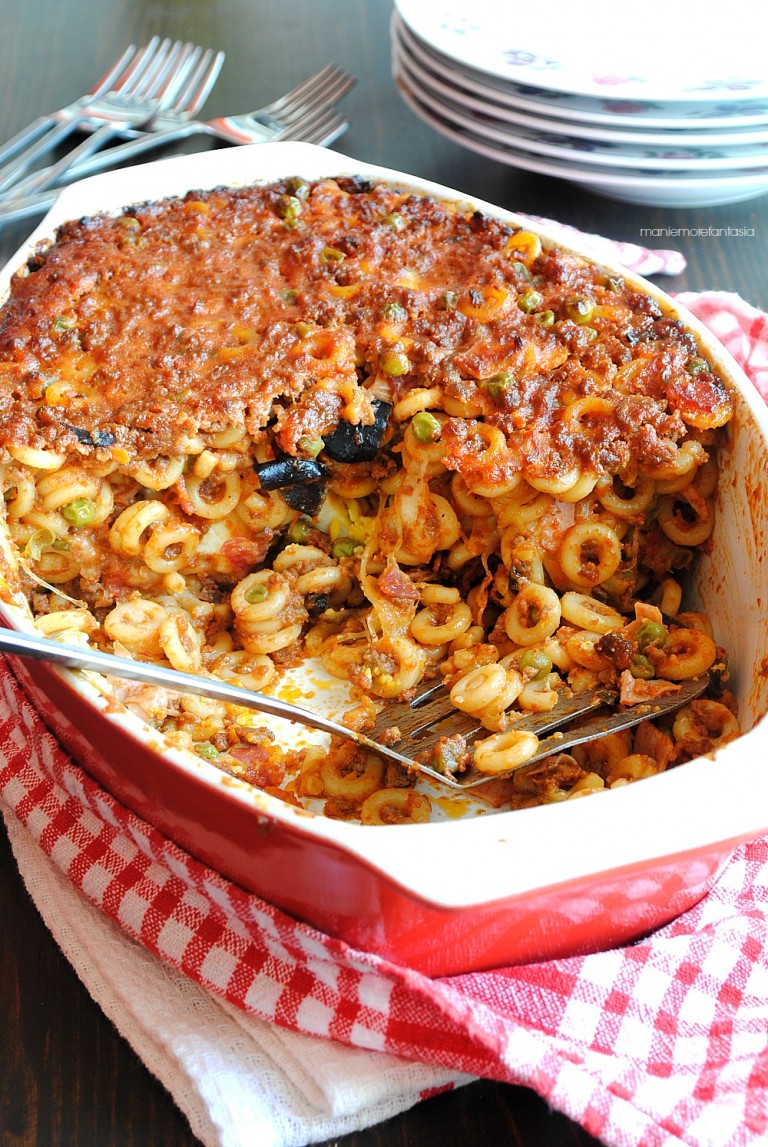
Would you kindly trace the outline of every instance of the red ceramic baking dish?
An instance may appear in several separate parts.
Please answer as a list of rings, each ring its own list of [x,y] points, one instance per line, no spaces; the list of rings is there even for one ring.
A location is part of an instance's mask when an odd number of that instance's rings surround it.
[[[686,910],[712,887],[735,845],[768,829],[768,736],[764,715],[768,707],[768,561],[768,420],[764,405],[735,363],[694,318],[653,286],[619,268],[607,268],[656,300],[668,315],[680,319],[727,382],[736,409],[721,462],[716,525],[711,547],[702,555],[690,588],[690,607],[706,611],[719,642],[728,650],[743,735],[712,753],[648,779],[589,799],[500,812],[468,800],[438,822],[374,827],[316,815],[225,774],[208,761],[173,747],[139,718],[103,696],[82,675],[18,659],[13,664],[40,714],[78,761],[109,792],[199,860],[291,914],[355,946],[436,976],[591,951],[629,942]],[[424,194],[465,203],[509,223],[534,231],[529,222],[451,190],[306,145],[277,143],[184,157],[93,178],[68,188],[5,271],[0,286],[3,299],[12,275],[64,220],[199,189],[259,183],[298,175],[305,179],[350,175],[396,183]],[[19,629],[32,628],[27,604],[18,600],[2,608],[3,622]],[[288,737],[306,736],[290,726]],[[545,248],[553,241],[540,231]]]

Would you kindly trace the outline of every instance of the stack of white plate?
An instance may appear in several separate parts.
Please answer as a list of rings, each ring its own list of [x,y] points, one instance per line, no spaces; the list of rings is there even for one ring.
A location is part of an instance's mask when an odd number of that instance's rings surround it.
[[[735,202],[768,193],[768,76],[762,18],[750,0],[699,0],[695,5],[679,0],[649,0],[625,10],[614,0],[592,0],[586,5],[567,0],[552,0],[531,6],[508,0],[397,0],[392,22],[393,73],[401,94],[413,111],[437,131],[468,148],[513,166],[576,182],[597,193],[626,202],[666,206],[701,206]]]

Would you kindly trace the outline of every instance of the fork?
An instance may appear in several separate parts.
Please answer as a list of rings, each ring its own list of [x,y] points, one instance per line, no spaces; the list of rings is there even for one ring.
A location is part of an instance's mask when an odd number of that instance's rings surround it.
[[[172,132],[160,133],[147,132],[135,139],[103,150],[68,168],[64,174],[68,181],[94,174],[165,142],[196,134],[205,134],[235,144],[294,141],[329,146],[348,129],[348,122],[318,103],[302,113],[295,104],[286,115],[286,126],[274,129],[265,127],[261,121],[264,109],[237,116],[225,117],[205,122],[191,120],[183,124],[176,122]],[[0,201],[0,225],[42,213],[54,203],[59,190],[50,190],[28,195],[17,194],[19,190]],[[350,75],[345,90],[356,81]],[[274,109],[279,101],[269,107]],[[161,118],[168,119],[168,112]]]
[[[534,752],[519,763],[502,771],[492,773],[482,772],[474,765],[456,777],[428,766],[422,760],[429,759],[439,742],[457,734],[470,752],[475,742],[491,734],[476,719],[455,709],[450,702],[447,688],[441,684],[428,687],[409,701],[387,706],[374,723],[370,739],[382,754],[384,748],[378,739],[389,729],[393,748],[400,761],[454,787],[466,789],[508,777],[519,769],[576,746],[632,727],[646,720],[654,719],[683,707],[704,692],[711,682],[709,673],[684,681],[672,692],[662,695],[650,702],[606,713],[616,703],[617,697],[604,689],[563,695],[551,711],[536,713],[513,714],[508,731],[534,734],[538,741]],[[579,722],[590,713],[598,713],[597,717],[585,725]],[[565,733],[559,730],[574,723]]]
[[[321,142],[328,147],[346,128],[346,124],[327,116],[328,109],[336,104],[356,82],[356,78],[334,64],[329,64],[293,89],[268,105],[247,113],[218,118],[205,122],[180,121],[173,113],[156,114],[149,126],[152,134],[144,132],[122,144],[116,145],[73,167],[70,173],[72,178],[81,178],[121,163],[157,146],[197,134],[207,134],[234,144],[299,140],[306,142]]]
[[[52,120],[59,122],[42,139],[28,147],[12,162],[0,169],[0,191],[11,185],[38,157],[64,140],[78,127],[90,121],[99,121],[102,102],[115,98],[130,90],[137,76],[141,75],[157,50],[160,42],[158,37],[154,37],[147,46],[138,53],[132,45],[124,54],[119,65],[115,65],[91,93],[53,115]],[[19,151],[18,136],[14,138],[14,153]]]
[[[11,194],[17,194],[17,179],[31,164],[79,125],[95,121],[99,126],[78,154],[87,154],[122,129],[137,126],[147,121],[156,109],[160,98],[175,90],[177,76],[183,78],[189,68],[191,55],[199,50],[190,45],[154,37],[107,92],[93,99],[82,101],[75,115],[51,131],[41,140],[31,146],[0,172],[0,193],[12,188]],[[24,184],[26,192],[42,188],[58,177],[59,171],[64,170],[75,153],[71,153],[58,164],[54,176],[49,168],[45,175],[39,173]]]
[[[551,734],[540,742],[537,752],[513,768],[491,774],[472,768],[457,777],[434,769],[420,760],[445,735],[446,701],[437,695],[442,686],[432,687],[411,702],[390,704],[377,720],[370,737],[291,703],[210,678],[126,658],[85,647],[69,645],[35,634],[0,629],[0,651],[73,669],[88,670],[119,678],[137,681],[245,707],[350,740],[363,748],[455,789],[469,789],[507,776],[548,756],[681,708],[705,690],[710,682],[709,674],[683,682],[678,691],[585,725],[580,725],[565,733],[551,731],[606,705],[605,692],[576,694],[561,701],[554,711],[532,715],[515,723],[511,728]],[[475,721],[453,711],[449,716],[452,732],[464,721],[464,736],[471,742],[473,735],[486,732]],[[385,729],[399,726],[402,735],[396,745],[407,743],[414,755],[407,755],[391,744],[375,740]]]
[[[152,75],[145,77],[140,90],[131,98],[130,104],[137,100],[136,115],[145,120],[147,128],[152,129],[156,122],[172,122],[179,125],[185,124],[203,104],[215,82],[224,60],[224,52],[214,53],[191,44],[183,45],[177,42],[169,51],[164,61],[156,59]],[[55,185],[80,163],[84,163],[91,154],[98,151],[101,143],[118,133],[123,126],[122,117],[126,114],[134,115],[131,106],[124,108],[116,105],[114,111],[115,118],[106,122],[54,165],[44,168],[26,179],[13,185],[2,198],[16,200]]]
[[[265,140],[260,133],[252,140],[241,139],[240,143],[283,142],[291,141],[310,143],[320,146],[328,146],[343,134],[349,124],[335,113],[327,112],[318,116],[312,112],[306,120],[297,119],[292,127],[276,133]],[[0,226],[44,212],[55,202],[61,189],[54,189],[23,197],[0,200]],[[220,136],[218,130],[210,123],[201,125],[207,134],[231,141],[229,136]],[[89,159],[87,175],[110,166],[110,162],[92,163]],[[95,162],[119,149],[119,145],[92,157]],[[67,173],[71,178],[81,178],[81,167]]]
[[[137,50],[134,45],[130,45],[88,92],[73,103],[62,108],[56,112],[38,117],[0,147],[0,165],[4,164],[18,152],[27,147],[40,137],[43,133],[59,126],[64,129],[59,135],[59,140],[75,128],[82,108],[110,91],[113,85],[126,70]]]

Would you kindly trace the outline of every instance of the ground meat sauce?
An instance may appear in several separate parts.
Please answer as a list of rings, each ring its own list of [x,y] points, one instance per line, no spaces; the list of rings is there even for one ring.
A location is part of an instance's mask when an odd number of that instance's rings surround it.
[[[83,455],[120,450],[120,461],[182,454],[193,437],[241,424],[256,440],[269,423],[283,451],[301,456],[305,443],[331,433],[340,421],[372,424],[371,392],[395,401],[412,388],[441,388],[446,398],[467,407],[470,417],[451,416],[444,430],[449,467],[472,465],[477,418],[502,432],[508,447],[494,467],[547,477],[573,469],[618,472],[666,465],[689,424],[722,425],[730,415],[729,397],[678,323],[662,316],[655,302],[581,259],[556,250],[522,257],[514,244],[515,229],[478,213],[389,186],[343,179],[307,183],[297,178],[266,186],[198,192],[133,208],[119,217],[98,216],[68,223],[13,281],[10,299],[0,313],[0,442]],[[566,412],[578,397],[600,399],[593,412],[569,419]]]

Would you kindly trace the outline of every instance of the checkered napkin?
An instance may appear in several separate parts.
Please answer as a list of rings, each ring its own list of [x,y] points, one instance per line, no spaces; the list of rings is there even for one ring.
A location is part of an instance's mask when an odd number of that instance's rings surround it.
[[[61,751],[7,668],[0,676],[0,799],[19,868],[44,919],[95,999],[169,1090],[205,1147],[284,1147],[318,1142],[378,1122],[441,1090],[481,1077],[528,1085],[610,1147],[749,1147],[768,1143],[768,838],[738,848],[714,889],[700,904],[645,940],[615,951],[434,980],[328,937],[248,894],[197,862],[101,790]],[[736,296],[711,293],[682,298],[745,365],[758,389],[768,399],[768,319]]]

